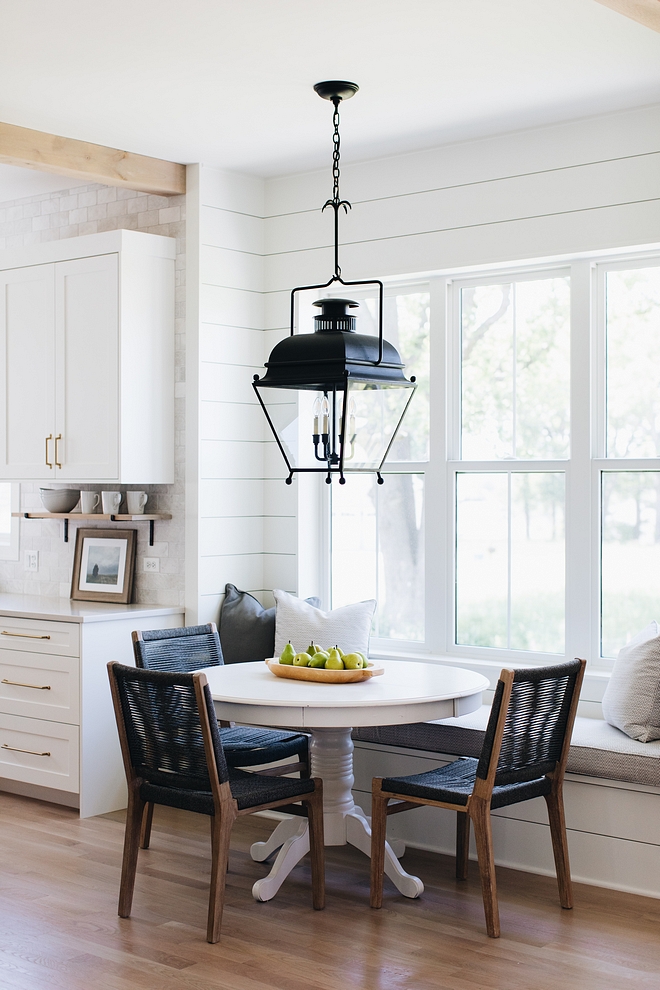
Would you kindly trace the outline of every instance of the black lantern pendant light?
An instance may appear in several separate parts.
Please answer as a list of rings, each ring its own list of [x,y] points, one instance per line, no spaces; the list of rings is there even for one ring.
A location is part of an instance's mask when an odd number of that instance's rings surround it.
[[[290,335],[274,347],[265,365],[267,372],[260,378],[255,374],[253,386],[289,471],[286,483],[291,484],[294,473],[325,473],[328,485],[336,473],[342,485],[347,473],[376,473],[382,485],[381,470],[415,390],[415,378],[405,379],[403,364],[396,348],[383,338],[383,284],[380,280],[344,281],[338,259],[338,220],[341,207],[347,212],[351,204],[339,197],[340,166],[339,105],[358,91],[358,85],[344,81],[328,81],[315,84],[317,94],[333,103],[333,197],[323,205],[334,210],[334,275],[324,284],[295,287],[292,291]],[[296,294],[302,291],[324,289],[336,283],[342,286],[378,286],[378,336],[355,333],[356,317],[349,312],[360,304],[347,298],[324,298],[314,303],[321,311],[314,318],[314,333],[294,333]]]

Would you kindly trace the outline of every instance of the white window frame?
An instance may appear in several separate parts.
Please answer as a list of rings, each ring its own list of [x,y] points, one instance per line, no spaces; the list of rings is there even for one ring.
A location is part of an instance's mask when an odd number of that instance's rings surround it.
[[[10,560],[14,561],[19,559],[19,547],[20,519],[12,514],[20,511],[20,487],[19,483],[13,482],[0,482],[1,484],[11,484],[11,500],[10,500],[12,516],[10,534],[8,542],[4,542],[0,541],[0,560]]]
[[[603,470],[660,470],[660,458],[629,459],[605,457],[605,272],[660,265],[660,244],[572,257],[551,258],[538,263],[517,263],[435,274],[425,279],[403,276],[386,282],[388,291],[426,283],[430,291],[430,418],[429,461],[386,465],[384,473],[416,473],[424,475],[425,491],[426,642],[412,643],[395,640],[371,640],[373,654],[445,656],[449,658],[537,664],[556,662],[563,655],[456,645],[454,621],[455,611],[455,475],[466,468],[476,471],[559,471],[565,473],[565,562],[565,658],[586,657],[592,665],[604,670],[612,667],[612,659],[600,656],[600,483]],[[538,461],[525,459],[470,462],[460,460],[460,348],[458,288],[466,285],[528,279],[569,273],[571,289],[570,396],[571,429],[569,457],[565,460]]]

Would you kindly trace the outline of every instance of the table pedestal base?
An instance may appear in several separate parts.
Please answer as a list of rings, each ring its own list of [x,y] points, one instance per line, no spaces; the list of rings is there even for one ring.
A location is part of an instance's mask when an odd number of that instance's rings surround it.
[[[355,805],[352,797],[353,775],[353,745],[350,728],[330,729],[312,729],[312,738],[310,746],[312,775],[323,779],[324,791],[324,830],[326,846],[353,845],[365,854],[370,856],[371,836],[370,823],[362,809]],[[264,862],[279,849],[269,875],[255,882],[252,892],[256,900],[270,901],[294,866],[310,851],[307,820],[294,818],[281,821],[267,841],[253,844],[250,851],[254,860]],[[385,872],[403,895],[412,898],[418,897],[424,890],[422,881],[406,873],[397,859],[405,850],[405,844],[400,840],[385,845]]]

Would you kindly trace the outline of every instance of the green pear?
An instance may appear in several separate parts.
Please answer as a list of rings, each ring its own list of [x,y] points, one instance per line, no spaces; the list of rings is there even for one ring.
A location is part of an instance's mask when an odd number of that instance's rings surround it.
[[[325,662],[325,669],[334,670],[340,670],[344,669],[344,663],[337,648],[332,648],[329,653],[329,657]]]
[[[350,653],[343,656],[343,661],[345,669],[351,670],[358,669],[362,669],[365,665],[362,656],[357,653]]]
[[[311,659],[311,657],[307,652],[296,654],[293,658],[293,665],[295,666],[308,667]]]
[[[313,641],[309,643],[309,645],[306,652],[307,652],[309,656],[313,656],[317,652],[319,648],[315,645]]]
[[[338,653],[341,659],[344,655],[344,651],[335,644],[335,645],[334,649],[337,650]]]
[[[328,655],[323,652],[318,652],[310,659],[309,666],[311,668],[323,668],[327,659],[328,659]]]
[[[285,646],[280,656],[279,661],[282,664],[288,665],[292,665],[295,654],[295,650],[290,641],[285,645]]]

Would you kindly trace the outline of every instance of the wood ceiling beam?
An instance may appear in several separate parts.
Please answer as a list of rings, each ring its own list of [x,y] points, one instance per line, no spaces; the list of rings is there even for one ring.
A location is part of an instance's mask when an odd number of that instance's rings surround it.
[[[660,0],[595,0],[598,2],[660,33]]]
[[[169,196],[185,193],[185,165],[149,157],[0,122],[0,162],[73,177],[87,182],[118,186],[158,195]]]

